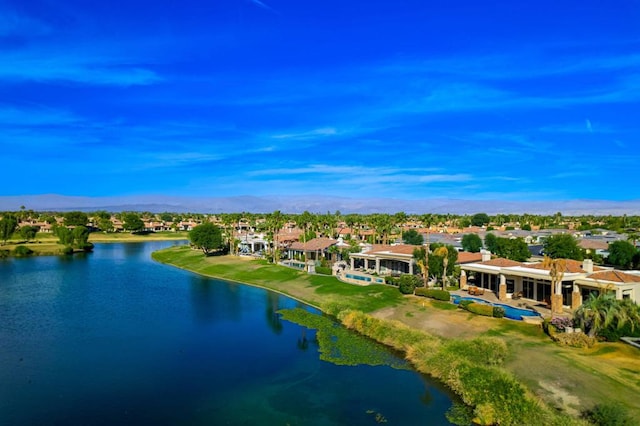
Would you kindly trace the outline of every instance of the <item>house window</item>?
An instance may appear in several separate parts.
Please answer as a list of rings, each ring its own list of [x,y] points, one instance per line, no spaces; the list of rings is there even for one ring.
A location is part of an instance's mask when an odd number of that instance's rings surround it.
[[[550,301],[551,291],[551,287],[549,282],[540,280],[536,280],[536,300],[541,301]]]
[[[515,289],[515,281],[512,279],[506,279],[506,292],[509,293],[514,293]]]
[[[534,299],[535,288],[534,281],[530,279],[524,277],[523,282],[523,293],[524,297],[530,299]]]
[[[592,293],[596,298],[599,294],[599,290],[595,289],[596,288],[585,287],[581,287],[581,294],[583,303],[589,298]]]
[[[566,306],[570,306],[571,304],[571,297],[573,289],[573,283],[570,281],[563,281],[561,286],[561,290],[563,302],[562,303]]]

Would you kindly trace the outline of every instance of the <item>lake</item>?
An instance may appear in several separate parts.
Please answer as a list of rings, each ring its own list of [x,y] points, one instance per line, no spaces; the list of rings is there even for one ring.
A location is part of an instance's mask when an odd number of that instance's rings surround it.
[[[374,342],[366,341],[366,353],[376,354],[369,359],[386,359],[382,365],[347,366],[321,360],[315,331],[281,319],[276,310],[300,307],[313,310],[291,299],[259,288],[203,277],[152,261],[151,252],[177,243],[173,242],[96,244],[94,253],[72,256],[0,260],[0,424],[13,425],[315,425],[371,425],[386,420],[388,425],[449,424],[444,415],[455,398],[443,387],[411,369],[398,355]]]

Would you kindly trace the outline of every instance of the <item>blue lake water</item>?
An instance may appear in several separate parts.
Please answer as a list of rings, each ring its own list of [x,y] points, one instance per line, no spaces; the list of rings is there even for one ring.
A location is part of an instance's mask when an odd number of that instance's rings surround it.
[[[155,242],[150,243],[96,244],[95,253],[70,257],[42,257],[0,261],[0,425],[371,425],[376,424],[375,414],[383,415],[388,425],[449,424],[444,415],[452,403],[451,394],[415,371],[384,366],[342,366],[320,360],[314,331],[281,319],[275,310],[300,306],[299,302],[261,289],[202,277],[151,261],[151,252],[175,243]],[[371,341],[371,351],[386,350]]]

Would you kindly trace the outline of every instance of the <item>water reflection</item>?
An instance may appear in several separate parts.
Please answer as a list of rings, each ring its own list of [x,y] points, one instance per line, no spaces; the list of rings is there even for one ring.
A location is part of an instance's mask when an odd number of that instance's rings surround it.
[[[190,278],[191,284],[190,288],[192,311],[197,322],[204,324],[212,323],[217,321],[230,319],[241,320],[243,310],[241,296],[237,284],[229,283],[195,275]]]
[[[267,291],[266,294],[267,301],[265,305],[265,309],[267,324],[270,330],[277,334],[281,334],[283,327],[281,317],[277,312],[279,308],[280,295],[279,294]]]

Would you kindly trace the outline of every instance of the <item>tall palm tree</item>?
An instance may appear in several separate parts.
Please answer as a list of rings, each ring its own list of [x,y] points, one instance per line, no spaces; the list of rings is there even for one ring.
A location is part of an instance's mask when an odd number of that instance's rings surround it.
[[[542,264],[545,269],[549,269],[549,275],[551,282],[551,289],[552,293],[551,300],[551,307],[552,313],[562,313],[562,301],[561,284],[566,268],[566,259],[553,259],[545,254]]]
[[[428,287],[428,273],[429,269],[428,260],[428,247],[421,247],[413,249],[413,256],[415,259],[417,264],[420,269],[423,276],[424,287]]]
[[[623,326],[629,319],[624,310],[620,308],[620,304],[615,298],[615,294],[608,291],[604,291],[597,295],[592,293],[589,297],[576,311],[574,317],[575,321],[586,331],[590,337],[595,337],[600,330],[607,327],[616,321],[619,327]]]
[[[442,284],[442,288],[444,291],[445,287],[445,282],[446,278],[449,259],[448,258],[449,253],[447,247],[445,246],[440,246],[442,247],[438,247],[434,252],[434,255],[443,257],[443,261]]]

